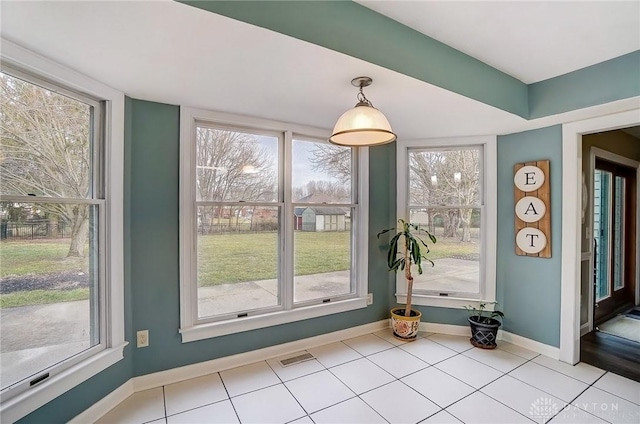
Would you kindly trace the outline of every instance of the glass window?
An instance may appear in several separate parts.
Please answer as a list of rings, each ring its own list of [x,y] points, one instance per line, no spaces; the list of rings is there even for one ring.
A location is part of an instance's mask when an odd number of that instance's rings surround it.
[[[121,360],[125,348],[123,238],[124,94],[114,89],[3,39],[0,64],[0,119],[2,123],[0,147],[0,392],[2,421],[15,422],[50,401]],[[23,64],[23,69],[12,64]]]
[[[350,148],[331,145],[326,143],[303,140],[293,140],[292,179],[292,196],[294,202],[307,203],[335,203],[348,204],[352,203],[351,195],[352,191],[352,152]]]
[[[350,148],[332,145],[318,141],[294,139],[292,161],[292,196],[295,203],[294,215],[300,223],[295,229],[294,244],[294,302],[302,302],[348,295],[354,292],[355,287],[352,283],[351,272],[353,268],[351,251],[352,241],[352,219],[356,205],[352,195],[353,154]]]
[[[280,305],[281,296],[278,281],[280,257],[280,212],[278,184],[280,139],[276,136],[222,127],[207,126],[205,122],[196,127],[195,151],[196,171],[197,269],[198,318],[233,316]]]
[[[54,365],[84,352],[100,343],[100,287],[101,259],[99,255],[100,217],[104,202],[98,194],[103,190],[94,182],[101,181],[100,168],[95,161],[98,136],[95,123],[100,115],[100,105],[88,99],[81,100],[58,93],[6,73],[0,73],[3,102],[1,108],[3,135],[1,140],[2,156],[0,167],[2,201],[0,205],[0,256],[3,264],[0,273],[2,319],[0,323],[2,338],[1,365],[2,389],[34,377]]]
[[[277,207],[250,206],[198,206],[197,265],[198,317],[202,318],[241,313],[279,305],[280,299],[278,282],[279,260],[279,211]]]
[[[330,145],[318,136],[299,136],[288,130],[287,125],[248,118],[234,119],[234,125],[226,125],[215,113],[184,108],[182,121],[184,128],[181,155],[183,163],[181,251],[182,270],[181,289],[183,342],[292,321],[366,306],[366,219],[361,218],[362,202],[360,192],[364,186],[357,170],[366,170],[366,166],[357,166],[366,151]],[[246,120],[246,127],[238,126],[239,120]],[[257,317],[265,317],[259,321],[251,321]]]
[[[196,130],[196,191],[197,201],[242,201],[246,202],[253,201],[273,202],[278,199],[277,187],[279,142],[277,137],[260,135],[226,129],[220,129],[198,126]]]
[[[409,193],[410,201],[409,216],[412,223],[424,226],[438,239],[429,258],[435,263],[433,268],[427,267],[424,274],[415,276],[415,290],[458,295],[462,293],[476,296],[480,294],[480,283],[482,202],[481,148],[477,147],[451,149],[413,149],[409,151],[410,172],[409,177]]]
[[[0,292],[1,332],[0,373],[3,390],[23,382],[39,378],[55,365],[85,356],[92,348],[105,343],[103,331],[104,293],[103,222],[105,206],[102,167],[102,140],[100,132],[103,108],[101,104],[83,96],[62,94],[30,81],[2,72],[0,78],[3,100],[0,107],[2,122],[0,185]]]
[[[437,242],[430,246],[428,257],[435,265],[423,267],[423,274],[414,273],[414,304],[447,307],[462,307],[481,300],[488,302],[495,301],[495,260],[497,211],[496,204],[496,137],[470,137],[457,139],[436,139],[398,142],[397,164],[398,174],[398,207],[397,216],[427,229],[437,238]],[[400,275],[397,279],[397,299],[401,304],[406,296],[406,283]]]

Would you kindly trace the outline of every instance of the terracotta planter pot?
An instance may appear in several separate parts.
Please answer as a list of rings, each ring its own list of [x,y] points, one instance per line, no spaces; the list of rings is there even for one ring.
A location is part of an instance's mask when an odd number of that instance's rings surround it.
[[[485,318],[486,322],[477,322],[478,316],[473,316],[468,318],[471,328],[472,337],[470,339],[471,344],[476,347],[486,349],[493,349],[497,346],[496,342],[498,329],[501,324],[498,320],[491,318]]]
[[[411,310],[411,316],[407,317],[404,316],[405,308],[395,308],[391,310],[391,323],[394,337],[404,341],[412,341],[416,339],[418,332],[421,316],[421,311]]]

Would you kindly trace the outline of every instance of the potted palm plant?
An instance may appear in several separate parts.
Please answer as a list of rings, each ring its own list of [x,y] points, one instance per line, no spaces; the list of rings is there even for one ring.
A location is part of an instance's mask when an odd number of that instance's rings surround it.
[[[478,309],[473,306],[465,306],[470,315],[468,319],[471,329],[472,335],[470,339],[471,344],[476,347],[486,349],[494,349],[497,345],[496,343],[498,330],[502,323],[504,317],[504,313],[496,309],[492,311],[486,311],[487,302],[480,302]],[[497,301],[492,303],[497,306]]]
[[[388,243],[387,258],[389,271],[404,271],[407,288],[407,297],[405,307],[396,307],[391,310],[392,328],[394,337],[406,341],[412,341],[416,339],[420,322],[421,312],[416,310],[412,310],[412,293],[413,285],[412,266],[416,266],[419,274],[423,274],[422,261],[426,260],[433,266],[433,261],[423,256],[431,250],[421,236],[427,236],[432,243],[436,243],[436,237],[428,231],[399,218],[399,228],[390,228],[382,231],[377,234],[378,239],[383,234],[393,230],[398,230]]]

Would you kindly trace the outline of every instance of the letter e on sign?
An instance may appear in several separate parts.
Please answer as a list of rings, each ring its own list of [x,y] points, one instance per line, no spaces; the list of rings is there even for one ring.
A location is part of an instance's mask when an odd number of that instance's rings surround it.
[[[526,192],[530,192],[539,189],[543,185],[545,180],[545,176],[542,170],[536,166],[529,165],[521,168],[517,171],[514,177],[514,183],[519,190]]]

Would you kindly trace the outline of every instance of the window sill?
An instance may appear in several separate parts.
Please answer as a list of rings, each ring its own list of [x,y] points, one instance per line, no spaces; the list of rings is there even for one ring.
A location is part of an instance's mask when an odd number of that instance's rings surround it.
[[[472,306],[479,309],[480,300],[476,298],[469,298],[442,296],[438,296],[414,293],[412,296],[412,301],[413,305],[427,306],[462,309],[466,306]],[[406,294],[400,294],[396,293],[396,299],[399,304],[406,304]],[[489,311],[493,311],[494,307],[492,299],[486,299],[481,301],[487,303],[485,310]]]
[[[297,308],[293,310],[281,311],[236,319],[228,321],[200,324],[178,330],[182,336],[182,343],[186,343],[220,336],[288,323],[363,308],[367,307],[367,297],[358,298],[339,301],[333,303],[316,305],[305,307]]]
[[[0,422],[14,422],[34,411],[57,397],[116,363],[124,358],[123,351],[128,342],[124,342],[116,347],[107,349],[54,376],[49,380],[37,385],[22,393],[1,403]]]

